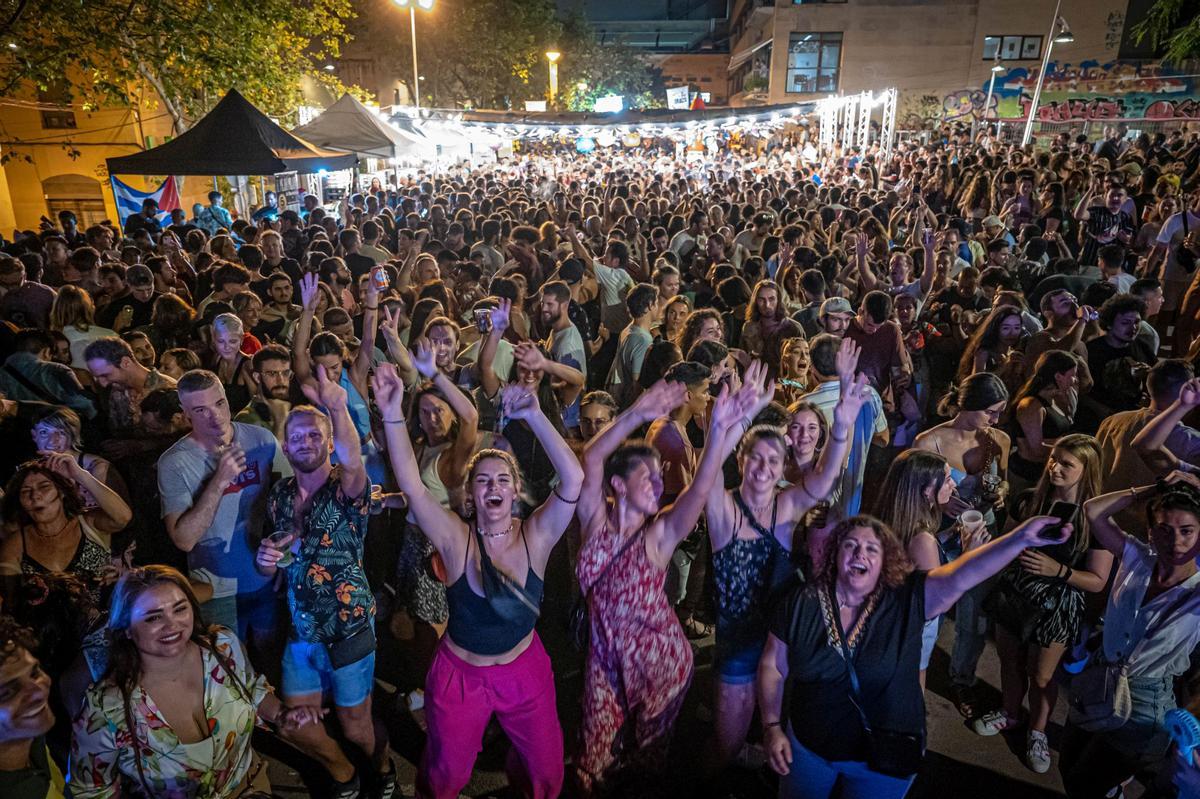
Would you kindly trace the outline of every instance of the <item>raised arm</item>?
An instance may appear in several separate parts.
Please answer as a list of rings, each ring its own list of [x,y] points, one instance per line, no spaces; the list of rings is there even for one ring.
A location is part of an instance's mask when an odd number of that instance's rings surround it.
[[[466,465],[474,451],[478,441],[478,412],[473,401],[458,388],[449,377],[436,366],[435,356],[428,342],[422,339],[418,341],[413,358],[414,365],[423,378],[431,380],[459,419],[458,430],[454,443],[449,452],[452,458],[451,469],[455,482],[461,481]]]
[[[575,512],[583,485],[584,473],[578,459],[540,407],[536,394],[521,386],[514,385],[504,388],[501,399],[506,417],[525,421],[543,447],[558,478],[558,483],[547,500],[532,513],[526,528],[544,545],[544,554],[548,555],[550,550],[565,530]]]
[[[511,300],[502,298],[498,307],[490,311],[491,328],[488,333],[480,342],[477,363],[477,370],[484,393],[489,397],[495,398],[504,381],[494,372],[494,363],[499,344],[510,322]]]
[[[1140,487],[1132,487],[1101,495],[1085,502],[1083,509],[1089,524],[1090,533],[1100,545],[1118,558],[1124,550],[1126,535],[1113,519],[1116,514],[1130,507],[1139,501],[1154,495],[1157,489],[1154,484]],[[1178,471],[1173,471],[1165,479],[1171,483],[1186,478],[1195,486],[1195,478]]]
[[[379,307],[380,297],[374,278],[374,271],[383,267],[377,266],[372,269],[371,276],[368,280],[364,300],[364,309],[361,340],[359,349],[351,370],[355,384],[365,388],[372,367],[379,316]]]
[[[392,364],[383,364],[376,368],[372,380],[376,401],[382,416],[389,460],[399,488],[407,497],[410,510],[422,531],[447,563],[458,563],[452,557],[459,555],[466,540],[467,527],[457,515],[443,507],[429,491],[422,480],[409,437],[403,413],[403,383]]]
[[[858,276],[864,292],[874,290],[880,287],[880,282],[870,269],[868,263],[868,244],[866,236],[861,234],[855,238],[854,260]]]
[[[798,521],[810,510],[829,496],[844,469],[852,435],[861,409],[869,399],[872,391],[866,374],[858,374],[848,385],[842,388],[827,441],[812,471],[803,475],[797,484],[788,488],[781,496],[789,518]],[[845,339],[842,345],[853,344],[851,340]]]
[[[684,402],[687,396],[687,387],[681,383],[661,381],[641,393],[632,405],[585,445],[582,455],[584,479],[577,512],[585,535],[590,522],[605,509],[605,491],[604,468],[605,460],[641,426],[670,413]]]
[[[1035,548],[1064,542],[1070,538],[1071,524],[1065,524],[1059,534],[1052,538],[1043,538],[1040,534],[1043,529],[1060,523],[1055,516],[1038,516],[1025,521],[1011,532],[966,553],[955,561],[941,566],[929,572],[925,584],[925,619],[932,619],[950,609],[966,591],[999,572],[1027,548]]]
[[[296,380],[300,384],[315,384],[310,357],[308,351],[316,305],[319,295],[319,281],[316,273],[308,272],[300,280],[302,311],[296,327],[293,343],[293,361]]]
[[[84,469],[73,455],[67,453],[49,452],[41,452],[49,467],[70,480],[78,483],[90,492],[99,506],[96,510],[87,512],[88,521],[101,531],[107,533],[115,533],[124,529],[132,519],[132,511],[124,499],[111,488]]]
[[[417,381],[417,374],[408,350],[401,340],[399,333],[399,324],[400,314],[399,310],[392,311],[384,306],[382,323],[378,328],[384,339],[385,346],[392,361],[397,367],[398,373],[408,386]]]
[[[362,455],[362,444],[348,409],[348,396],[346,390],[337,382],[330,379],[324,366],[318,365],[316,375],[316,387],[303,386],[304,393],[313,403],[325,408],[331,420],[334,449],[341,468],[340,487],[344,496],[355,497],[362,495],[369,483]]]
[[[744,387],[734,394],[725,385],[710,410],[706,441],[717,446],[706,445],[693,479],[670,506],[660,511],[650,533],[660,563],[665,563],[685,537],[694,530],[709,494],[716,488],[715,482],[721,471],[725,456],[724,447],[719,445],[732,428],[738,425],[756,399],[757,391],[751,387]]]
[[[515,358],[529,371],[542,371],[551,376],[557,384],[556,388],[559,392],[559,399],[564,406],[570,405],[583,389],[585,380],[581,371],[565,364],[560,363],[544,355],[533,342],[524,341],[515,346]]]
[[[1133,439],[1132,444],[1147,463],[1154,467],[1167,466],[1166,471],[1177,469],[1190,470],[1190,464],[1185,464],[1166,448],[1167,440],[1185,416],[1200,404],[1200,379],[1193,378],[1184,384],[1177,400],[1150,420]]]
[[[936,272],[936,264],[935,253],[938,242],[935,238],[933,228],[925,227],[922,234],[923,269],[920,281],[921,296],[919,301],[923,302],[931,290]],[[938,238],[942,238],[942,234],[938,234]]]

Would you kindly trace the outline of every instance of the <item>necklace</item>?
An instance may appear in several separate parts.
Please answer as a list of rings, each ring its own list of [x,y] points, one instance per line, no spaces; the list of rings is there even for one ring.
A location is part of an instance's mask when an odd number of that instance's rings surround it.
[[[487,538],[499,538],[508,535],[513,531],[515,522],[510,522],[509,527],[505,530],[494,532],[488,532],[477,526],[477,530],[480,535]]]
[[[72,519],[68,518],[60,528],[53,533],[48,534],[40,532],[37,527],[33,525],[32,529],[36,536],[43,539],[52,539],[56,538],[63,533],[72,522]]]
[[[855,609],[861,607],[863,603],[862,600],[855,604],[851,604],[845,600],[839,595],[835,594],[837,604],[839,609]]]

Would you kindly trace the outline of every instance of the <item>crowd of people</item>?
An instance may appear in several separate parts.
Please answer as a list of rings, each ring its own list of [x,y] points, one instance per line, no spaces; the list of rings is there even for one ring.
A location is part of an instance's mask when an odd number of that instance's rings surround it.
[[[5,480],[0,564],[0,795],[7,797],[251,797],[271,794],[260,742],[278,739],[321,767],[314,796],[400,797],[386,716],[418,714],[426,734],[416,770],[417,797],[457,798],[497,722],[508,742],[508,785],[524,797],[726,795],[747,770],[774,776],[780,797],[904,797],[923,768],[926,686],[943,619],[954,619],[946,679],[953,702],[975,734],[1015,736],[1023,765],[1040,774],[1056,765],[1069,798],[1115,797],[1133,779],[1151,796],[1194,796],[1198,766],[1171,749],[1167,711],[1200,706],[1200,376],[1200,141],[1194,133],[1048,137],[1028,149],[947,127],[928,142],[822,152],[789,134],[741,152],[528,154],[487,166],[447,168],[324,203],[314,195],[235,219],[214,191],[208,205],[163,216],[152,199],[122,225],[79,226],[71,211],[5,242],[0,260],[0,479]],[[709,743],[700,751],[670,749],[700,654],[712,660]],[[558,696],[565,655],[552,659],[541,638],[552,623],[583,657],[581,695]],[[406,662],[395,703],[378,702],[376,655]],[[992,641],[1001,666],[998,705],[977,689],[978,662]],[[563,736],[562,705],[579,707],[580,729]],[[1064,732],[1049,729],[1059,700],[1068,708]]]

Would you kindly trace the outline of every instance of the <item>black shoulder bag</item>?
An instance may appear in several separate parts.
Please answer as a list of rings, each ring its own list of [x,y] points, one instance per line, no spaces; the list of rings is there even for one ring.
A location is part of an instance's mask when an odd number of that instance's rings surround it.
[[[1197,258],[1197,255],[1188,248],[1186,243],[1189,235],[1188,220],[1189,211],[1185,210],[1182,211],[1183,238],[1180,242],[1174,249],[1174,254],[1177,264],[1189,274],[1195,271]]]
[[[644,527],[633,534],[604,567],[586,594],[582,593],[576,599],[572,607],[568,622],[568,639],[577,651],[583,653],[588,650],[590,631],[588,616],[589,599],[594,588],[605,576],[615,562],[621,558],[635,540],[641,539]]]
[[[911,778],[919,770],[926,751],[920,736],[909,733],[876,728],[872,726],[865,713],[853,657],[841,621],[835,593],[831,586],[830,591],[833,618],[836,625],[850,682],[850,700],[858,712],[863,727],[868,736],[869,748],[867,763],[868,768],[878,773],[899,778]]]

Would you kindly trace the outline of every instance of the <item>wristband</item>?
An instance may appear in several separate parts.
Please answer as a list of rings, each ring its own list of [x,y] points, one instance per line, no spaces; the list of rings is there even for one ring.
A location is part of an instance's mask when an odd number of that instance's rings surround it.
[[[768,729],[772,727],[782,727],[782,721],[774,721],[772,722],[766,722],[762,725],[764,730]]]
[[[403,418],[391,420],[387,419],[380,420],[385,424],[403,424],[407,421]]]

